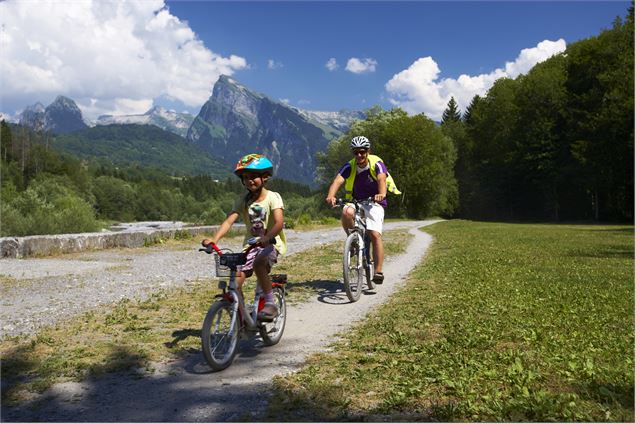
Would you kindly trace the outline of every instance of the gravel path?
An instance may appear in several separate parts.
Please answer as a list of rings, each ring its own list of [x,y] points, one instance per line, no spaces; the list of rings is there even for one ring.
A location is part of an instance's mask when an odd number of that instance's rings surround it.
[[[309,354],[323,350],[342,331],[365,316],[370,308],[387,300],[392,292],[401,285],[409,271],[421,260],[431,241],[431,236],[415,229],[437,221],[386,222],[385,229],[409,228],[414,237],[407,253],[386,260],[384,268],[387,280],[372,293],[368,292],[356,303],[349,303],[344,291],[325,292],[301,305],[289,304],[287,324],[282,341],[276,346],[264,348],[260,342],[252,340],[243,341],[236,359],[230,368],[218,373],[211,373],[201,354],[192,354],[184,359],[157,365],[156,372],[145,377],[117,374],[78,383],[65,383],[56,385],[43,394],[44,404],[35,409],[26,404],[17,408],[2,407],[2,421],[229,421],[251,415],[251,420],[257,420],[258,413],[265,408],[268,400],[266,393],[273,376],[291,372],[299,368]],[[113,250],[84,253],[48,259],[0,260],[0,274],[16,279],[2,287],[1,311],[2,336],[28,332],[93,308],[127,297],[146,298],[154,289],[181,286],[197,279],[210,276],[209,257],[196,251],[197,246],[188,251],[176,251],[158,247],[130,250]],[[342,229],[305,232],[287,231],[289,251],[296,252],[321,244],[343,239]]]

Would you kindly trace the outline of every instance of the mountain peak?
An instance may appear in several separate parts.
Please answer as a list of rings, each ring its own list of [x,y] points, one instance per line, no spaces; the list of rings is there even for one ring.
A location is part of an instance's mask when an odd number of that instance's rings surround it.
[[[241,155],[255,151],[265,154],[273,163],[276,176],[293,181],[313,185],[316,172],[316,153],[324,151],[330,140],[342,133],[338,128],[322,123],[327,121],[326,117],[320,122],[307,118],[308,113],[304,114],[286,104],[250,90],[232,78],[222,74],[215,84],[211,98],[206,102],[190,127],[186,138],[229,163],[234,163]],[[332,112],[331,121],[335,121],[338,112]]]
[[[46,107],[44,115],[45,117],[45,128],[57,134],[63,134],[77,131],[88,127],[84,122],[81,111],[77,105],[72,99],[60,95],[48,106]]]
[[[60,95],[45,109],[47,110],[56,108],[61,109],[65,109],[81,116],[81,112],[75,101],[65,96]]]

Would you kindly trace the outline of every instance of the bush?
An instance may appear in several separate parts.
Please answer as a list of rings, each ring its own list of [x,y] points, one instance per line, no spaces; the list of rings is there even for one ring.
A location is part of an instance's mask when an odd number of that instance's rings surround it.
[[[94,210],[91,205],[74,192],[62,185],[64,178],[48,178],[35,180],[28,189],[18,195],[10,202],[3,202],[1,210],[2,214],[2,223],[1,232],[3,236],[23,236],[41,234],[51,234],[96,231],[99,226],[95,218]]]

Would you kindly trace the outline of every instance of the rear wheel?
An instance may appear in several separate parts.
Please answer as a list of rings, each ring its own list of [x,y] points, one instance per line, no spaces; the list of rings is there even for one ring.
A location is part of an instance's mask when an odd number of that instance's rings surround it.
[[[343,254],[343,279],[345,291],[347,296],[351,302],[355,302],[360,298],[362,286],[362,272],[363,270],[358,251],[360,247],[359,243],[360,237],[357,232],[352,232],[347,238],[345,244]]]
[[[212,369],[216,371],[222,370],[228,367],[232,362],[236,354],[239,337],[239,325],[238,318],[232,320],[233,311],[233,307],[231,303],[227,301],[218,301],[211,306],[205,318],[201,333],[203,354],[206,360]]]
[[[286,304],[283,287],[273,287],[273,294],[275,298],[275,302],[278,308],[279,312],[278,316],[271,322],[261,324],[260,329],[260,334],[263,340],[264,345],[269,346],[277,344],[280,340],[284,331],[286,323]]]

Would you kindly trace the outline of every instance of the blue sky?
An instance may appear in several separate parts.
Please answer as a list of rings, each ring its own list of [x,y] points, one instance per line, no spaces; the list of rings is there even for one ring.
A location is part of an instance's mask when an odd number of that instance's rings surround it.
[[[452,95],[463,109],[474,94],[483,94],[498,77],[514,77],[529,70],[536,63],[564,50],[565,46],[609,28],[616,16],[626,16],[628,1],[581,2],[535,2],[503,1],[309,2],[305,1],[249,2],[139,0],[135,1],[46,1],[10,0],[0,3],[0,17],[3,27],[0,71],[2,76],[0,112],[11,116],[38,100],[47,106],[59,93],[73,98],[89,120],[101,114],[143,113],[155,104],[197,114],[220,74],[229,74],[245,86],[296,107],[314,110],[364,109],[377,104],[385,108],[399,106],[411,113],[423,112],[436,120]]]

